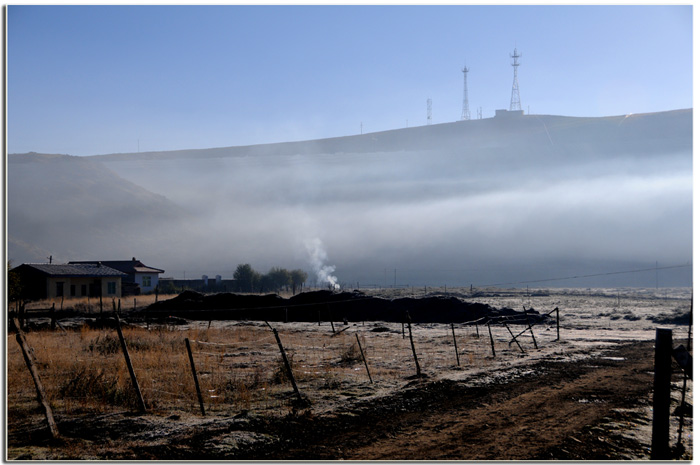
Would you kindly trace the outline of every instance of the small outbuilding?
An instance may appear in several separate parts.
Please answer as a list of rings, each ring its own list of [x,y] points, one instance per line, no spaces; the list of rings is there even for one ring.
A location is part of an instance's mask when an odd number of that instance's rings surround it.
[[[118,298],[122,296],[122,281],[127,274],[98,262],[87,264],[23,264],[13,269],[20,279],[22,300],[40,300],[50,298],[62,298],[97,297],[101,296]]]

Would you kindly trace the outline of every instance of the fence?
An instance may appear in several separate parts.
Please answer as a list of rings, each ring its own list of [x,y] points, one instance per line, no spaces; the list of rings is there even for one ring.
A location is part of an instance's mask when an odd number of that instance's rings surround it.
[[[548,327],[510,319],[490,320],[486,319],[456,324],[423,323],[410,325],[380,322],[349,324],[327,322],[317,323],[275,323],[271,326],[254,322],[194,323],[185,329],[161,325],[147,328],[126,326],[117,332],[118,319],[110,319],[112,327],[63,331],[36,331],[25,335],[42,379],[48,401],[61,415],[92,411],[99,412],[129,409],[145,411],[181,411],[205,415],[234,414],[243,410],[254,410],[275,415],[288,413],[299,406],[298,401],[319,405],[370,395],[379,389],[399,385],[408,379],[426,374],[433,377],[452,370],[482,368],[504,356],[515,356],[560,340],[557,308],[556,336],[554,340],[554,320],[545,323]],[[20,346],[8,345],[8,424],[19,423],[35,401],[28,371],[23,367]],[[286,357],[295,381],[292,386],[282,355]],[[132,368],[125,366],[126,353]]]

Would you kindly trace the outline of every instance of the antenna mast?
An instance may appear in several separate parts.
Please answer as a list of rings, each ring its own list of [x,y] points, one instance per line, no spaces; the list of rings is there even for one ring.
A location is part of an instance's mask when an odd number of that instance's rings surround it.
[[[432,123],[432,100],[433,99],[429,98],[427,100],[427,125],[431,125]]]
[[[470,120],[470,115],[468,99],[467,78],[467,74],[470,70],[466,66],[462,70],[464,77],[463,103],[462,113],[461,120]]]
[[[519,88],[517,73],[518,67],[519,66],[518,59],[522,56],[517,53],[517,48],[515,48],[514,53],[510,56],[513,60],[512,64],[514,72],[514,76],[512,88],[512,92],[510,106],[510,111],[521,110],[521,106]]]

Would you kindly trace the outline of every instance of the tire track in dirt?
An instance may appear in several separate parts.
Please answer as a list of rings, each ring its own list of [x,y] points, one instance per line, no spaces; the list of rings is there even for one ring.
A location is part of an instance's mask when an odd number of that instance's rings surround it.
[[[304,459],[405,460],[526,460],[541,456],[545,450],[551,450],[588,425],[594,424],[608,415],[616,408],[628,408],[646,403],[652,387],[653,377],[653,342],[622,345],[602,357],[582,363],[542,363],[534,370],[534,374],[512,381],[481,386],[438,382],[415,386],[416,392],[403,392],[403,401],[396,399],[374,409],[365,407],[356,417],[345,417],[343,425],[321,420],[315,426],[297,424],[295,439],[289,438],[289,447],[269,454],[269,458]]]

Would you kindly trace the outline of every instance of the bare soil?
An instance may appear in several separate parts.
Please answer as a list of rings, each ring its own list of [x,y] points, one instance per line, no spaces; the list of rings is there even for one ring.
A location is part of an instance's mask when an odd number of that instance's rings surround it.
[[[380,377],[372,384],[358,377],[320,388],[302,382],[301,389],[311,404],[299,403],[290,388],[282,394],[287,409],[284,415],[273,415],[261,410],[217,410],[202,418],[195,409],[155,410],[143,415],[121,410],[98,414],[87,412],[56,415],[62,440],[51,440],[39,409],[7,426],[7,459],[218,460],[644,460],[650,459],[654,341],[655,317],[672,318],[689,307],[689,294],[670,296],[610,293],[599,295],[570,293],[543,296],[531,303],[531,296],[501,294],[480,299],[491,304],[515,307],[527,298],[532,307],[548,310],[558,304],[568,317],[562,318],[562,340],[553,340],[554,327],[540,328],[536,334],[540,342],[538,349],[521,338],[526,354],[508,344],[507,332],[500,328],[497,357],[482,351],[458,366],[428,365],[420,379],[408,372],[397,378]],[[687,381],[685,416],[681,445],[673,458],[692,460],[692,381]],[[676,445],[683,377],[674,361],[670,442]],[[430,342],[448,355],[453,348],[432,334],[445,329],[427,325],[416,327],[416,338],[423,347]],[[674,331],[674,345],[686,344],[687,326],[669,325]],[[318,326],[307,323],[289,323],[290,333],[318,331]],[[399,330],[378,334],[405,346]],[[381,361],[376,359],[371,363],[377,374]]]

